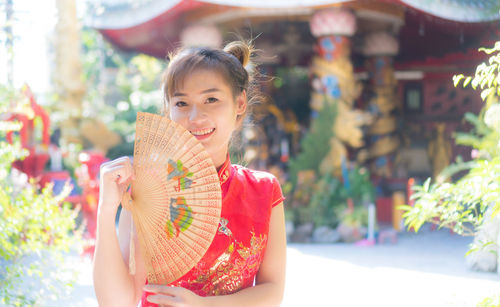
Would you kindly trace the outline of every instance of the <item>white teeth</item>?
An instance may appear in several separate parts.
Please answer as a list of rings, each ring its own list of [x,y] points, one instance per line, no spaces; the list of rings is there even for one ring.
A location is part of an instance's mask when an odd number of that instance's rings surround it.
[[[189,131],[194,135],[199,136],[208,134],[214,131],[216,129],[214,128],[210,129],[208,128],[206,129],[202,129],[194,131]]]

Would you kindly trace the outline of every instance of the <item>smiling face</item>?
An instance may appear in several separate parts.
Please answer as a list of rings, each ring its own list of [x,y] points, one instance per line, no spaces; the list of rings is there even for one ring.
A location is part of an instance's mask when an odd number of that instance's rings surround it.
[[[168,99],[170,118],[181,125],[192,133],[204,146],[210,155],[217,169],[226,161],[230,138],[239,123],[239,116],[244,114],[246,107],[246,96],[245,91],[235,98],[228,83],[217,73],[206,70],[196,70],[185,77],[183,81]]]

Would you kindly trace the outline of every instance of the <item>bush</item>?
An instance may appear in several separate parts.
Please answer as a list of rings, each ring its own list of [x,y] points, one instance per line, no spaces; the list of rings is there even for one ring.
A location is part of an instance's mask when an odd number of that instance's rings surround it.
[[[34,181],[28,181],[26,175],[11,168],[12,162],[27,155],[26,151],[22,149],[18,143],[10,144],[5,141],[5,132],[9,130],[18,130],[21,126],[17,123],[11,123],[0,120],[0,276],[0,304],[11,306],[25,306],[43,304],[44,301],[56,299],[71,283],[71,276],[64,275],[62,270],[48,272],[47,267],[54,267],[54,263],[61,264],[62,256],[79,240],[79,235],[75,231],[75,220],[77,212],[67,204],[63,204],[63,200],[71,192],[71,186],[66,186],[63,192],[56,196],[52,194],[52,187],[48,186],[40,192]],[[9,111],[28,110],[26,101],[11,89],[4,87],[0,87],[0,119],[4,118]]]
[[[474,235],[481,225],[490,218],[500,213],[500,105],[499,101],[500,91],[500,41],[491,49],[479,48],[488,54],[497,53],[490,57],[489,61],[478,66],[475,75],[467,77],[460,75],[454,77],[455,87],[462,82],[464,87],[471,85],[475,89],[481,89],[481,97],[485,102],[485,106],[478,116],[468,113],[464,118],[475,126],[470,133],[456,133],[456,140],[458,144],[471,146],[473,150],[473,160],[465,163],[460,159],[445,169],[440,175],[441,179],[434,182],[429,178],[423,185],[415,187],[415,193],[412,198],[416,200],[414,207],[402,206],[407,211],[404,215],[406,225],[417,230],[426,222],[430,222],[452,229],[459,234]],[[468,172],[454,183],[443,182],[444,180],[465,170]],[[479,247],[472,246],[471,251]],[[485,246],[493,242],[486,242]]]

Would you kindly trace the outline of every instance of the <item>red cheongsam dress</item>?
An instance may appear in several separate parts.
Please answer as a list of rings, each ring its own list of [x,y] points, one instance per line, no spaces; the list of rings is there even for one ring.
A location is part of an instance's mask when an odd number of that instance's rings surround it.
[[[270,217],[272,208],[284,200],[279,182],[274,176],[266,172],[251,170],[239,165],[231,165],[229,157],[218,172],[222,193],[222,207],[219,227],[212,243],[207,251],[198,264],[182,277],[168,285],[186,288],[201,296],[210,296],[231,294],[245,288],[253,286],[255,277],[258,271],[265,252],[268,236]],[[144,292],[141,301],[143,306],[158,306],[147,301],[146,297],[152,293]]]

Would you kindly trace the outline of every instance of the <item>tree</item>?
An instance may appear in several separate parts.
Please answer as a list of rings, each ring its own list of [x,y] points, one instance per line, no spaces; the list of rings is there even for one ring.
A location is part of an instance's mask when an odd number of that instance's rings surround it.
[[[415,201],[414,207],[403,206],[406,226],[417,231],[426,222],[434,223],[442,227],[453,229],[456,233],[464,235],[474,235],[483,224],[500,213],[500,105],[499,101],[500,93],[500,40],[492,49],[480,48],[479,50],[491,55],[488,62],[480,64],[477,68],[474,76],[455,75],[453,79],[456,87],[461,83],[465,87],[470,85],[475,90],[481,90],[481,97],[485,104],[479,115],[468,113],[464,116],[466,120],[474,125],[473,131],[466,133],[456,133],[456,144],[471,146],[473,150],[473,160],[465,162],[460,159],[445,169],[439,176],[448,178],[461,172],[466,171],[465,175],[453,183],[439,181],[433,183],[429,177],[423,185],[414,187],[415,192],[412,197]],[[483,242],[481,246],[472,246],[470,252],[485,245],[496,244],[492,242]]]

